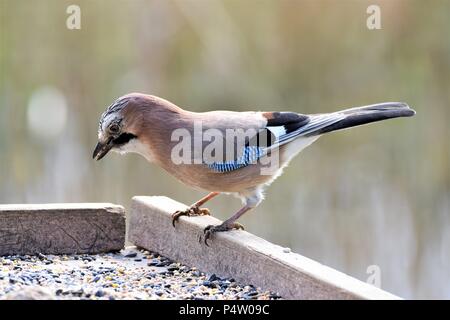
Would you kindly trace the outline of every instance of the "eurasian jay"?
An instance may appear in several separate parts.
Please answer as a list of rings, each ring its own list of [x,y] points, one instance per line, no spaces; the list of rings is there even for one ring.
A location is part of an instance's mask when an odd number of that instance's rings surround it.
[[[193,112],[187,111],[164,99],[154,96],[137,93],[132,93],[121,97],[111,104],[101,116],[98,131],[98,142],[93,153],[93,159],[100,160],[111,150],[121,153],[135,152],[141,155],[150,162],[158,165],[182,182],[194,188],[210,191],[208,195],[191,205],[187,210],[175,212],[173,216],[173,226],[180,216],[188,216],[209,214],[208,209],[200,208],[203,204],[221,193],[232,194],[242,199],[244,206],[231,217],[219,225],[206,227],[204,231],[204,243],[216,232],[244,228],[235,221],[246,212],[258,206],[263,199],[263,190],[276,179],[294,156],[325,133],[392,118],[413,116],[415,112],[407,104],[398,102],[389,102],[348,109],[332,113],[306,115],[293,112],[239,112],[227,111]]]

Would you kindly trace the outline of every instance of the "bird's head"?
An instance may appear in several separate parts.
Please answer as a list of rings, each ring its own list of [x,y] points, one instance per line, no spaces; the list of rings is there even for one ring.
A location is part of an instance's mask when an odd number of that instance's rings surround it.
[[[180,126],[177,122],[179,117],[175,116],[183,113],[183,110],[170,102],[161,98],[155,96],[138,93],[131,93],[117,99],[114,103],[111,104],[101,116],[98,129],[98,142],[93,153],[93,158],[97,160],[101,159],[110,151],[116,151],[120,153],[126,153],[130,152],[137,153],[145,157],[148,161],[153,162],[155,158],[154,148],[159,149],[166,147],[164,142],[152,143],[153,137],[170,136],[172,128]],[[170,125],[171,122],[176,124]]]
[[[136,103],[136,98],[140,98],[135,94],[131,94],[119,98],[112,104],[108,108],[101,116],[99,123],[98,134],[98,142],[93,153],[93,157],[96,161],[102,159],[110,150],[119,151],[138,138],[135,127],[134,122],[133,112],[127,112],[126,109],[133,109],[133,107]]]

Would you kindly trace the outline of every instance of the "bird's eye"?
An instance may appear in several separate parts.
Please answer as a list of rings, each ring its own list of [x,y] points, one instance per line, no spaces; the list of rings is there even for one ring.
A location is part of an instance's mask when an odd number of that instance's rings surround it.
[[[119,128],[120,129],[118,125],[117,124],[113,124],[109,127],[109,131],[112,133],[116,133],[119,132]]]

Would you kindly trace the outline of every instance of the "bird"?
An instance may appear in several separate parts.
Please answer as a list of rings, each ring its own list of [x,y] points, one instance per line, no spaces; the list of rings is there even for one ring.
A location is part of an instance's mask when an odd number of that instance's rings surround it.
[[[173,213],[172,218],[173,227],[181,216],[210,215],[209,210],[201,207],[208,201],[221,194],[230,194],[242,199],[243,206],[229,218],[219,225],[209,225],[204,229],[203,240],[207,246],[215,233],[244,228],[237,220],[248,211],[257,207],[264,200],[264,190],[277,178],[296,155],[324,134],[370,123],[398,117],[411,117],[417,113],[404,102],[386,102],[351,108],[331,113],[308,114],[286,111],[234,111],[222,110],[202,112],[194,112],[186,110],[169,101],[159,97],[142,93],[130,93],[116,99],[101,115],[98,127],[98,140],[93,153],[94,160],[101,160],[110,150],[121,154],[132,153],[140,154],[149,162],[158,165],[181,182],[195,189],[207,191],[207,195],[187,208]]]

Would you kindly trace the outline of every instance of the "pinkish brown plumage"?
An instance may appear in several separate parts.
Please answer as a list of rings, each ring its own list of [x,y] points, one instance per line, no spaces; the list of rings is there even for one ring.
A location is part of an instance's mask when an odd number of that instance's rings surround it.
[[[263,189],[282,173],[283,169],[294,156],[325,133],[390,118],[411,116],[416,113],[404,103],[391,102],[349,109],[334,113],[314,115],[305,115],[292,112],[249,112],[215,111],[199,113],[187,111],[166,100],[154,96],[137,93],[132,93],[119,98],[103,113],[99,123],[98,143],[92,156],[99,161],[110,150],[123,153],[134,152],[142,155],[150,162],[158,165],[182,182],[191,187],[211,192],[208,196],[193,204],[187,211],[174,213],[174,221],[182,215],[206,214],[206,210],[199,208],[202,204],[221,193],[231,193],[241,198],[244,204],[243,208],[219,226],[209,226],[205,231],[205,242],[213,233],[243,227],[235,221],[247,211],[257,206],[263,199]],[[190,148],[183,149],[184,137],[191,139]],[[177,154],[178,148],[184,151]],[[230,132],[236,136],[227,136]],[[205,156],[212,149],[208,158]],[[178,160],[183,157],[183,162]]]

